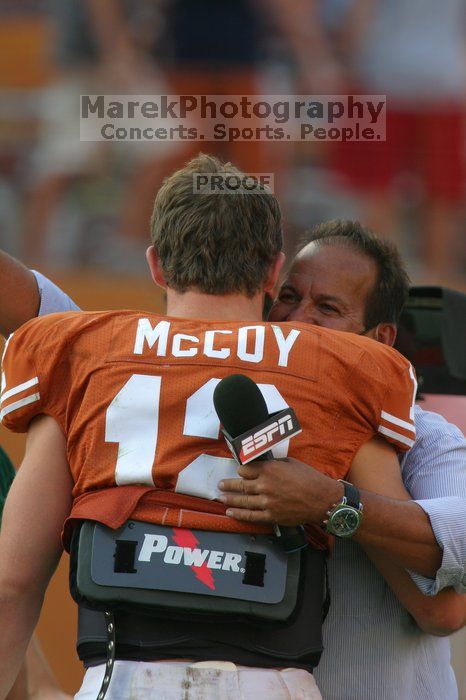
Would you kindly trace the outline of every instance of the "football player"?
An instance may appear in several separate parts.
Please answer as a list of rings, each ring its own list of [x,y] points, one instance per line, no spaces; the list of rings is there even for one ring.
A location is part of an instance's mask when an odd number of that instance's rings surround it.
[[[202,155],[166,180],[156,197],[151,226],[153,243],[146,253],[153,280],[167,290],[167,317],[129,311],[56,314],[27,323],[9,339],[3,360],[2,422],[9,429],[28,432],[26,455],[6,505],[0,549],[0,598],[1,650],[0,693],[6,693],[14,678],[40,610],[44,592],[62,551],[62,542],[68,549],[74,527],[82,521],[96,521],[115,531],[131,519],[165,527],[174,542],[184,530],[255,534],[272,531],[254,523],[242,523],[226,516],[218,481],[236,475],[236,466],[219,434],[219,420],[213,409],[213,391],[222,378],[238,372],[255,379],[271,412],[292,406],[300,419],[303,432],[281,448],[280,457],[292,456],[311,464],[322,499],[309,514],[307,558],[328,546],[328,534],[343,526],[351,536],[361,524],[362,509],[357,488],[341,479],[352,479],[360,488],[377,483],[380,494],[406,499],[395,450],[406,451],[414,443],[413,405],[417,385],[410,364],[392,349],[367,338],[297,323],[262,323],[264,295],[273,291],[283,262],[280,209],[274,196],[260,187],[254,193],[193,192],[194,174],[242,175],[232,166]],[[269,698],[283,697],[283,683],[291,696],[320,697],[311,674],[319,655],[307,606],[313,597],[308,578],[288,624],[276,629],[260,624],[219,625],[209,621],[119,614],[114,683],[125,683],[141,698],[150,677],[162,698],[178,698],[194,678],[199,692],[218,697],[221,688],[229,688],[226,697],[252,697],[266,683],[270,685]],[[80,697],[98,690],[103,675],[105,647],[82,643],[82,656],[89,667]],[[350,519],[331,519],[350,501]],[[214,660],[229,662],[226,666],[207,665]]]

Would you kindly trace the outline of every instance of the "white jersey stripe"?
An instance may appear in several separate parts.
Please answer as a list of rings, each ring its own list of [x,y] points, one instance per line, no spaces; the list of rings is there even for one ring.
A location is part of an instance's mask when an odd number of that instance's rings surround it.
[[[413,383],[413,399],[412,404],[410,410],[410,418],[414,423],[415,417],[415,403],[417,396],[418,383],[412,366],[410,363],[409,368],[409,372],[411,379]]]
[[[414,446],[414,439],[407,438],[401,434],[391,430],[385,427],[386,426],[379,425],[378,432],[382,434],[392,438],[397,441],[410,447]]]
[[[4,417],[10,413],[36,401],[40,400],[40,393],[36,393],[34,394],[19,400],[7,406],[1,410],[0,415],[0,420],[3,420]]]
[[[382,410],[381,415],[381,419],[398,426],[403,428],[411,433],[415,434],[415,426],[412,424]]]
[[[0,399],[2,403],[6,400],[15,395],[22,392],[29,388],[38,384],[39,381],[37,376],[33,378],[16,386],[11,389],[4,391],[1,395]]]
[[[2,359],[2,363],[6,353],[7,349],[10,341],[13,336],[13,333],[11,333],[6,340],[3,348]]]

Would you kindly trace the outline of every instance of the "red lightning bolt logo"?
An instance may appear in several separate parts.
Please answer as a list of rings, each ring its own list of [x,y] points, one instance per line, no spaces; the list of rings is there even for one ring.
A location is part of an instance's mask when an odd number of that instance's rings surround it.
[[[172,538],[178,546],[185,548],[194,549],[199,545],[199,541],[190,530],[178,528],[174,528],[174,534]],[[205,562],[200,566],[191,565],[191,568],[194,572],[198,580],[212,590],[215,590],[215,586],[213,576],[211,570]]]

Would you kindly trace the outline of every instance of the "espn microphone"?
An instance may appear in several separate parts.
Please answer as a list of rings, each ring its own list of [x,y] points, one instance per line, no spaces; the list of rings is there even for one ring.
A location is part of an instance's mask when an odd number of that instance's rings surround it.
[[[267,460],[275,458],[269,448],[301,432],[301,428],[293,411],[289,408],[270,415],[265,400],[257,384],[245,375],[236,374],[223,378],[215,389],[213,398],[215,409],[222,425],[224,437],[237,461],[242,465],[252,461]],[[303,526],[287,527],[274,525],[274,531],[284,551],[288,553],[307,547],[307,542]]]

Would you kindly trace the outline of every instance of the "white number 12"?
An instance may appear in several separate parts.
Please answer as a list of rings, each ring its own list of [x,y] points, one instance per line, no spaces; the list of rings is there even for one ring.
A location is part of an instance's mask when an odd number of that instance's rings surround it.
[[[159,410],[162,380],[160,376],[133,374],[113,399],[106,412],[106,422],[105,441],[119,443],[115,480],[118,485],[133,484],[155,485],[152,474],[157,449]],[[233,459],[204,454],[200,454],[179,472],[176,491],[210,499],[216,498],[219,494],[216,483],[223,478],[233,478],[237,476],[237,464]],[[218,440],[220,425],[213,403],[213,393],[220,379],[210,379],[187,399],[183,435]],[[275,386],[268,384],[258,384],[270,413],[286,408],[287,404]],[[275,457],[286,457],[288,450],[288,440],[272,450]]]

